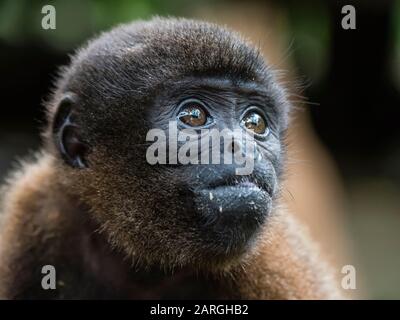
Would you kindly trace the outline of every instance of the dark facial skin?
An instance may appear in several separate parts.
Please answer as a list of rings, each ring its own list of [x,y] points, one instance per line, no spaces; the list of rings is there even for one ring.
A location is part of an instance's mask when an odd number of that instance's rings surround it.
[[[51,131],[51,146],[60,157],[60,182],[85,205],[112,245],[121,249],[135,261],[171,266],[192,264],[197,266],[227,264],[250,250],[262,227],[267,224],[277,192],[282,165],[283,136],[286,125],[287,104],[284,93],[275,82],[272,74],[257,53],[234,35],[211,25],[193,25],[187,22],[177,22],[175,28],[152,31],[152,24],[146,25],[146,34],[136,27],[114,38],[97,40],[78,56],[59,83],[54,99],[55,111],[50,110]],[[243,119],[254,112],[265,121],[267,132],[255,137],[256,156],[253,173],[246,176],[235,175],[236,164],[184,165],[150,165],[146,160],[146,134],[152,128],[167,129],[169,121],[177,121],[181,129],[189,126],[178,118],[184,101],[198,101],[206,112],[207,123],[194,128],[243,129]],[[103,45],[108,41],[115,41],[113,51]],[[180,36],[184,37],[180,46],[171,45]],[[207,49],[214,55],[214,65],[207,57]],[[232,150],[241,149],[241,142],[236,140]],[[187,51],[191,45],[196,47],[190,56]],[[199,43],[199,36],[209,40]],[[138,49],[131,44],[139,41]],[[237,44],[233,50],[232,42]]]
[[[218,129],[221,133],[223,129],[244,129],[241,125],[241,119],[249,112],[256,112],[264,117],[267,127],[265,134],[255,136],[255,159],[253,172],[248,175],[238,175],[235,170],[241,165],[235,164],[223,164],[223,143],[221,140],[221,164],[177,165],[170,165],[168,169],[169,182],[174,184],[186,201],[179,214],[192,216],[189,228],[197,227],[202,236],[202,245],[207,247],[210,255],[240,254],[246,251],[270,212],[273,198],[277,187],[277,173],[280,169],[280,142],[276,135],[277,115],[266,92],[262,90],[263,86],[248,82],[235,82],[229,79],[196,78],[179,81],[169,88],[164,96],[158,98],[146,116],[155,128],[161,128],[168,132],[169,121],[177,121],[178,129]],[[210,120],[199,126],[191,126],[179,121],[180,108],[185,105],[185,101],[195,101],[195,105],[201,106]],[[243,148],[243,144],[236,140],[234,148]],[[163,171],[156,173],[164,175]],[[158,110],[165,110],[162,114]]]

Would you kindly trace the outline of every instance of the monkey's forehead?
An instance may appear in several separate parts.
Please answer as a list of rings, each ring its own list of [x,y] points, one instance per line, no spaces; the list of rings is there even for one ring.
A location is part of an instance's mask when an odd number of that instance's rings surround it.
[[[156,18],[149,21],[132,23],[127,25],[123,25],[101,35],[79,51],[72,61],[67,77],[79,77],[81,82],[82,78],[90,78],[94,81],[110,81],[114,83],[119,79],[137,86],[148,84],[149,80],[153,82],[195,75],[220,76],[236,78],[247,80],[260,80],[265,78],[269,71],[263,59],[255,48],[237,34],[214,24],[186,19],[168,19]]]

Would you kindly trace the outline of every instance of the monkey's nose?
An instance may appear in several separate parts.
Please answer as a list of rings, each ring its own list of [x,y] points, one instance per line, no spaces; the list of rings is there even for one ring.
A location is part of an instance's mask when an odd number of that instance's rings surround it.
[[[230,153],[234,156],[241,156],[244,158],[250,159],[250,157],[257,161],[258,160],[260,160],[262,156],[257,146],[255,145],[251,148],[246,148],[243,144],[239,139],[236,138],[232,140],[232,141],[228,146],[226,150],[226,151]],[[252,143],[251,140],[250,142],[246,142],[248,143]]]
[[[234,139],[233,140],[231,143],[229,151],[233,154],[237,153],[235,152],[240,152],[241,150],[241,144],[237,141]]]

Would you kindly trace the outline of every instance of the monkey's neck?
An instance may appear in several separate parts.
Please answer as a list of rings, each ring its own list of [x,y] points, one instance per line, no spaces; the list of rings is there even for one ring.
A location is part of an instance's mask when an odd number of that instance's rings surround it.
[[[85,207],[58,184],[51,156],[41,155],[39,161],[26,164],[18,173],[6,192],[0,239],[0,298],[71,298],[75,299],[84,298],[137,298],[218,298],[214,285],[210,290],[210,282],[205,280],[190,269],[182,269],[172,273],[165,272],[156,267],[145,269],[136,267],[117,250],[113,250],[103,235],[98,232],[98,227]],[[57,290],[43,290],[41,283],[43,276],[41,270],[44,265],[52,265],[56,268],[57,282]]]
[[[228,270],[221,272],[216,276],[209,272],[203,273],[189,267],[177,269],[172,272],[163,270],[156,266],[146,268],[136,267],[121,253],[112,249],[103,235],[97,232],[98,227],[84,207],[75,205],[79,202],[69,199],[69,203],[75,204],[74,212],[80,221],[81,229],[79,233],[79,258],[83,264],[80,268],[90,275],[88,281],[93,281],[94,287],[106,288],[112,297],[140,299],[219,298],[289,299],[336,298],[340,297],[336,287],[332,285],[331,273],[327,265],[320,259],[317,248],[307,237],[300,224],[287,213],[276,212],[274,216],[258,241],[256,250]],[[72,260],[77,253],[74,249],[71,253]]]
[[[112,296],[121,298],[140,299],[157,299],[210,298],[223,298],[222,294],[218,293],[217,286],[209,284],[201,273],[196,272],[190,268],[176,268],[173,272],[161,269],[159,266],[146,267],[134,265],[134,261],[126,258],[124,254],[112,249],[102,234],[98,233],[98,225],[90,219],[86,219],[80,232],[79,253],[83,262],[82,268],[90,273],[92,281],[106,287]],[[84,216],[88,216],[88,212],[80,212]]]
[[[206,299],[227,298],[226,292],[220,289],[219,281],[210,281],[212,276],[208,273],[202,273],[192,267],[176,267],[172,270],[163,268],[159,265],[145,266],[136,264],[134,258],[128,257],[122,252],[111,247],[104,234],[99,232],[100,226],[92,217],[88,208],[77,199],[70,196],[66,192],[62,192],[65,202],[73,206],[68,210],[70,217],[75,216],[71,220],[70,236],[67,235],[63,238],[77,237],[78,241],[76,245],[71,244],[71,260],[81,260],[79,267],[84,272],[89,275],[87,281],[94,287],[107,292],[107,298],[138,299]]]

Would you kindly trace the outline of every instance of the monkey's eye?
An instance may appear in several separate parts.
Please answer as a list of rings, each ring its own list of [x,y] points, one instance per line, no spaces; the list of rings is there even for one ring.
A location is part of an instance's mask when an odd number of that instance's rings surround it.
[[[180,121],[186,125],[193,127],[199,127],[208,124],[211,118],[202,103],[196,100],[190,100],[183,103],[180,109],[180,111],[177,117]]]
[[[247,129],[248,130],[252,131],[256,134],[261,135],[265,135],[268,133],[268,129],[265,118],[258,112],[256,110],[252,110],[245,114],[245,115],[241,121],[241,126]]]

